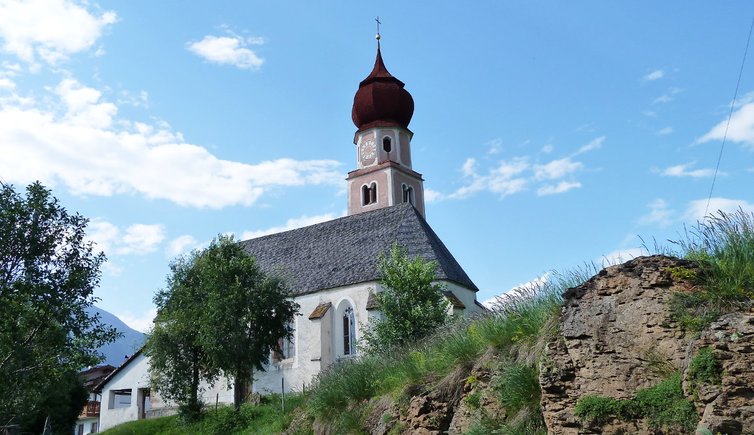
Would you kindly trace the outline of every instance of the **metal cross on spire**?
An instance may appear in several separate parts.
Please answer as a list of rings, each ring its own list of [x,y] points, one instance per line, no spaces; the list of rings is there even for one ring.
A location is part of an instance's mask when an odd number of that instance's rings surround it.
[[[381,38],[380,34],[380,30],[381,20],[380,22],[379,17],[378,15],[375,19],[377,27],[377,31],[376,38],[379,45],[379,41]]]

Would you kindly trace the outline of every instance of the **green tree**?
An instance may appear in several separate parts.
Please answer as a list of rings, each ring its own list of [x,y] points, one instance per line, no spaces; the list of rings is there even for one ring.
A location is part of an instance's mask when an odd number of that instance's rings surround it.
[[[25,197],[17,193],[12,186],[3,183],[0,189],[0,392],[0,424],[23,424],[53,413],[45,399],[53,390],[64,387],[76,388],[76,382],[69,382],[71,374],[101,361],[99,347],[116,339],[118,334],[114,329],[101,323],[99,316],[89,314],[87,310],[96,300],[92,293],[99,282],[101,265],[105,260],[104,253],[94,254],[92,243],[84,240],[87,219],[77,214],[70,215],[44,186],[37,182],[27,187]]]
[[[254,258],[230,237],[220,236],[208,248],[173,263],[167,289],[159,292],[155,298],[158,311],[157,321],[148,342],[147,352],[151,357],[156,389],[171,399],[187,404],[189,410],[195,410],[198,403],[199,381],[215,382],[221,373],[234,385],[234,404],[239,408],[254,370],[263,370],[271,351],[279,351],[279,340],[292,334],[291,322],[299,306],[289,299],[291,295],[280,279],[268,276],[260,270]]]
[[[292,321],[300,306],[291,300],[291,295],[280,278],[267,275],[261,271],[253,257],[243,250],[242,246],[234,242],[232,237],[221,236],[202,253],[198,265],[202,274],[202,281],[208,293],[202,338],[202,345],[215,366],[234,382],[234,403],[237,410],[244,399],[244,393],[252,379],[253,369],[263,370],[272,351],[280,351],[278,344],[281,338],[289,337],[293,333]]]
[[[179,403],[181,416],[188,421],[194,421],[199,418],[202,404],[199,399],[201,380],[212,384],[220,374],[213,366],[200,344],[200,337],[202,330],[202,318],[208,295],[202,284],[198,263],[202,253],[195,251],[188,255],[174,260],[170,265],[171,272],[167,279],[167,287],[157,292],[154,298],[158,313],[146,343],[145,352],[150,358],[153,388],[167,399]]]
[[[380,255],[378,262],[383,290],[375,295],[382,316],[374,322],[363,338],[367,352],[382,352],[401,345],[419,340],[431,333],[447,322],[449,305],[443,294],[444,286],[436,283],[436,275],[437,263],[416,257],[411,260],[400,246],[394,243],[388,255]]]

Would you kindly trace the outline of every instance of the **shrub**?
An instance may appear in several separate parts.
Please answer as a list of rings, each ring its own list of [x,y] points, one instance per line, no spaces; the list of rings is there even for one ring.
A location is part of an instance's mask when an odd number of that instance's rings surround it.
[[[683,396],[680,373],[676,373],[653,387],[638,390],[634,398],[630,399],[616,399],[598,396],[585,396],[578,401],[575,410],[575,415],[587,424],[601,426],[613,419],[630,420],[646,418],[649,424],[655,428],[679,429],[686,433],[694,429],[698,420],[698,416],[693,404]]]
[[[689,379],[694,387],[700,383],[717,384],[721,383],[721,366],[714,354],[714,350],[710,347],[704,347],[698,350],[696,355],[691,361],[689,365],[688,374]]]
[[[499,379],[495,386],[501,402],[505,407],[508,414],[515,414],[524,407],[528,407],[535,408],[539,406],[541,392],[538,379],[538,373],[535,367],[529,366],[525,364],[512,362],[503,362]]]

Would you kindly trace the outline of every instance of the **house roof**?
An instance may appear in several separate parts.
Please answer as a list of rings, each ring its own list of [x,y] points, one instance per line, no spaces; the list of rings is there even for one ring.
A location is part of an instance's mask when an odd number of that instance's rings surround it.
[[[124,361],[121,365],[111,372],[103,379],[96,385],[92,391],[97,392],[101,392],[104,386],[117,374],[125,368],[141,354],[144,350],[144,346],[143,346],[135,352]]]
[[[379,280],[380,276],[377,265],[378,254],[389,252],[392,243],[396,242],[405,249],[408,256],[437,262],[437,279],[451,281],[474,291],[478,289],[426,221],[409,202],[337,219],[322,223],[240,242],[246,251],[255,256],[259,267],[267,273],[274,274],[284,279],[294,295],[302,295],[325,289]]]

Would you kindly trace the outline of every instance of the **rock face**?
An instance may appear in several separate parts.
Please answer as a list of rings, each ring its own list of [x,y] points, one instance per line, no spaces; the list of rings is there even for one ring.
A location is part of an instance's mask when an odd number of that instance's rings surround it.
[[[550,434],[607,433],[655,433],[642,422],[626,422],[615,420],[609,425],[597,428],[582,427],[574,415],[574,407],[579,399],[588,395],[606,396],[617,399],[630,399],[638,389],[652,386],[668,375],[666,367],[684,367],[689,340],[668,322],[669,312],[668,302],[674,291],[689,291],[692,283],[672,277],[674,268],[690,268],[692,264],[685,261],[663,256],[639,257],[624,264],[607,268],[580,286],[565,292],[559,338],[549,345],[540,372],[543,414]]]
[[[720,362],[721,378],[719,385],[692,385],[687,372],[685,378],[684,391],[687,396],[694,397],[695,404],[702,414],[698,428],[706,428],[712,433],[737,434],[754,432],[754,316],[750,313],[732,313],[722,317],[712,324],[693,344],[690,355],[696,355],[701,348],[711,347],[716,360]]]

